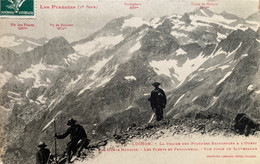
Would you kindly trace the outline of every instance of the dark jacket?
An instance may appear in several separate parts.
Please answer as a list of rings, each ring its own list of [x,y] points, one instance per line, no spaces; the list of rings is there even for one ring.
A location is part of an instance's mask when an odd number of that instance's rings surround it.
[[[167,103],[166,96],[164,92],[161,88],[155,88],[151,93],[151,97],[149,99],[151,107],[154,108],[158,106],[162,106],[164,109]]]
[[[38,152],[37,150],[36,157],[36,164],[47,164],[48,160],[50,161],[51,157],[52,159],[51,155],[50,150],[46,148],[41,148]]]
[[[72,142],[78,142],[80,139],[87,138],[87,137],[86,133],[84,129],[81,125],[76,124],[74,125],[69,127],[64,134],[55,136],[59,139],[62,139],[68,137],[66,136],[70,135],[70,138]]]

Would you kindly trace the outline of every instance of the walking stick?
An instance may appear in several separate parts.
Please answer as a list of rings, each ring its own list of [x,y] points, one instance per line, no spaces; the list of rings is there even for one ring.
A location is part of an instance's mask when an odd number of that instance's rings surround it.
[[[148,123],[152,123],[151,122],[153,119],[155,115],[155,113],[153,113]]]
[[[153,106],[152,108],[153,112],[154,112],[151,117],[149,121],[148,120],[148,124],[151,123],[151,122],[153,119],[155,115],[155,112]]]
[[[49,164],[49,163],[51,159],[50,159],[52,155],[50,152],[47,162],[47,164]],[[54,144],[53,142],[51,149],[52,149]],[[55,140],[54,141],[55,143]]]
[[[55,138],[54,142],[55,148],[55,163],[57,164],[57,148],[56,135]],[[54,118],[54,126],[55,136],[56,134],[56,118]]]

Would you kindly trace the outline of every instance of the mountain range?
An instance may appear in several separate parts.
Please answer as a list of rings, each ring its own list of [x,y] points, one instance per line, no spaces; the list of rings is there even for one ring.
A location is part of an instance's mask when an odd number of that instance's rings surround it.
[[[1,36],[0,42],[0,71],[2,135],[2,152],[6,152],[2,157],[5,164],[14,163],[32,163],[34,159],[34,148],[39,141],[46,141],[47,145],[52,145],[54,133],[53,121],[56,117],[57,133],[65,132],[67,120],[72,117],[78,121],[86,130],[90,139],[94,140],[106,136],[112,136],[125,130],[134,123],[140,125],[147,123],[152,115],[152,111],[147,100],[153,87],[150,85],[155,81],[159,81],[166,92],[168,102],[164,111],[166,119],[194,119],[200,117],[200,119],[216,116],[226,123],[231,123],[238,112],[246,113],[256,121],[260,121],[259,76],[259,41],[258,14],[254,14],[245,19],[225,12],[218,14],[206,9],[198,9],[183,15],[172,15],[159,18],[154,18],[149,21],[131,15],[114,19],[109,22],[101,29],[84,39],[70,43],[63,37],[57,37],[49,40],[25,38],[10,34]],[[59,141],[58,152],[62,152],[66,146],[66,141]]]

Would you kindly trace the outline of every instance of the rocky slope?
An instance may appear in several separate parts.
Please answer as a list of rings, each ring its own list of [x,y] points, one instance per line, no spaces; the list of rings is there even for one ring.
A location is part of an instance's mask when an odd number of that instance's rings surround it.
[[[210,160],[205,158],[203,154],[206,150],[202,148],[209,147],[207,148],[218,147],[210,145],[212,142],[229,143],[237,141],[252,143],[252,141],[258,141],[259,136],[259,132],[256,132],[253,137],[246,138],[243,136],[239,136],[232,128],[233,124],[228,124],[217,115],[206,118],[207,117],[196,116],[198,117],[194,118],[187,116],[186,118],[166,120],[159,122],[154,121],[148,124],[143,124],[141,127],[134,124],[130,126],[124,131],[120,133],[116,133],[113,137],[103,138],[100,141],[92,140],[88,148],[83,150],[80,157],[74,158],[74,164],[98,163],[102,163],[105,161],[109,163],[124,159],[125,163],[130,163],[130,161],[136,163],[151,163],[157,161],[158,158],[165,157],[165,163],[172,163],[171,159],[173,155],[176,159],[181,155],[181,151],[184,151],[184,156],[187,158],[180,158],[183,163],[189,163],[189,158],[194,158],[194,156],[205,162]],[[188,152],[182,149],[192,148],[197,150],[197,154],[192,151]],[[208,142],[208,146],[197,145],[194,143],[203,143]],[[222,149],[222,153],[230,154],[231,153]],[[145,160],[144,154],[150,157]],[[242,146],[238,145],[233,147],[239,148]],[[113,158],[113,155],[117,155],[118,158]],[[215,152],[216,154],[220,154],[219,152]],[[259,161],[255,158],[255,162]],[[226,147],[222,145],[221,148]],[[181,143],[187,143],[185,145]],[[230,145],[226,146],[230,148]]]
[[[3,129],[2,150],[6,153],[3,157],[5,163],[34,163],[34,147],[41,140],[45,141],[48,145],[52,145],[54,131],[52,119],[56,118],[57,132],[61,133],[65,131],[68,118],[72,117],[85,127],[91,140],[120,133],[134,123],[140,126],[147,123],[152,114],[147,100],[152,89],[151,84],[155,81],[160,81],[167,94],[168,102],[165,112],[165,117],[169,119],[202,118],[209,118],[217,115],[223,125],[230,124],[237,112],[242,112],[246,113],[259,122],[259,37],[254,25],[248,23],[243,19],[227,13],[216,14],[206,9],[198,9],[193,12],[187,13],[182,16],[173,15],[146,21],[132,15],[116,19],[110,22],[100,30],[85,39],[70,44],[62,37],[54,38],[28,52],[18,53],[4,47],[0,48],[1,106],[1,116],[4,120],[1,125]],[[59,141],[58,153],[64,150],[67,140]]]

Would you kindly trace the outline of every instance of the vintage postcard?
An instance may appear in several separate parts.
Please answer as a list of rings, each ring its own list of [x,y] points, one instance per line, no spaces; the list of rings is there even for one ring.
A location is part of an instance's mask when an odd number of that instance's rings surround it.
[[[174,163],[191,164],[260,164],[260,92],[259,5],[257,0],[96,0],[1,0],[0,9],[0,98],[0,164],[63,164],[67,163],[82,164],[170,164]]]

